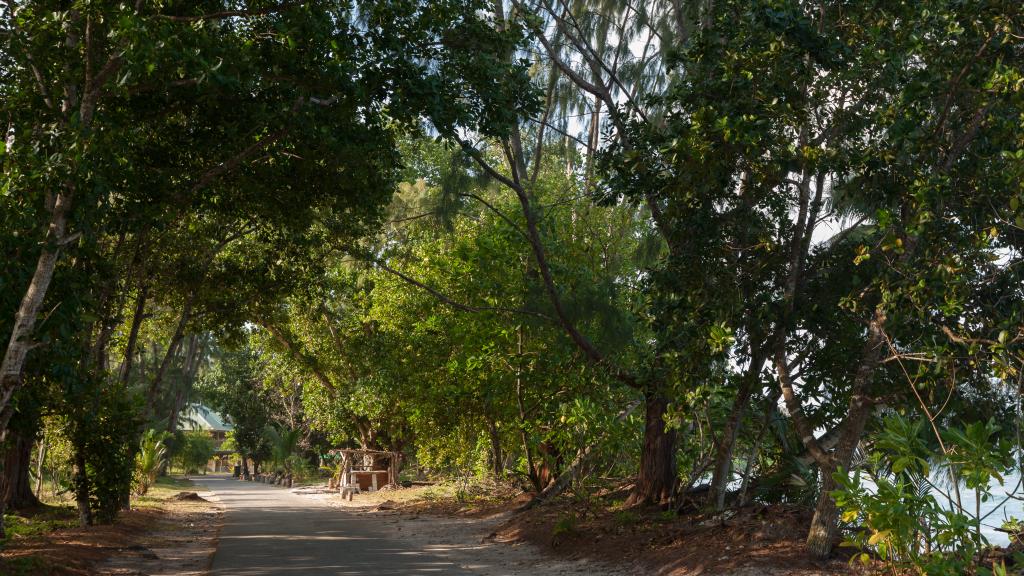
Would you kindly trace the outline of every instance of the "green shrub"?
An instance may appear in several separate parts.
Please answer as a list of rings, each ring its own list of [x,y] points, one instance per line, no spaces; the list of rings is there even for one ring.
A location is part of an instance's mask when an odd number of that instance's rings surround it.
[[[979,503],[990,497],[989,484],[1014,465],[1009,443],[994,440],[999,428],[992,422],[971,424],[962,430],[950,427],[941,436],[942,443],[930,444],[930,426],[926,420],[913,421],[897,415],[886,419],[883,428],[873,439],[874,450],[870,455],[865,470],[851,475],[839,470],[834,476],[839,489],[832,493],[844,522],[863,528],[852,531],[845,544],[863,550],[859,558],[866,563],[873,552],[894,572],[909,569],[921,574],[951,576],[978,571],[974,560],[988,544],[980,530],[980,507],[971,512],[960,506],[958,497],[947,495],[951,505],[943,507],[934,495],[942,490],[931,481],[933,463],[955,488],[963,486],[973,491]],[[863,474],[870,476],[874,488],[865,483]]]
[[[174,457],[175,463],[183,470],[186,475],[196,473],[201,469],[205,471],[205,466],[215,452],[214,442],[208,433],[200,431],[192,431],[184,434],[180,445]]]
[[[86,474],[71,479],[77,498],[87,497],[96,521],[103,523],[112,522],[127,502],[132,486],[135,469],[137,433],[140,425],[138,398],[127,389],[117,386],[104,387],[102,382],[87,379],[83,382],[89,395],[78,401],[68,419],[68,435],[76,455],[84,460]]]

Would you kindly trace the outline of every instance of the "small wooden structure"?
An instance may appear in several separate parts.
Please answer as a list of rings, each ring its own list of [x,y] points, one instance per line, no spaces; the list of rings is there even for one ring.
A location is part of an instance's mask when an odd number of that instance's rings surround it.
[[[353,494],[365,491],[375,491],[386,486],[392,486],[397,484],[398,474],[401,454],[397,452],[354,449],[332,449],[328,454],[341,454],[341,460],[336,488],[351,500]]]

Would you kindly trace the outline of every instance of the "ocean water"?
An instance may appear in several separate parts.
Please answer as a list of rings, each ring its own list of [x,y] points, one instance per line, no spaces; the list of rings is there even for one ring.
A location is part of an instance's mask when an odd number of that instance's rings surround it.
[[[1013,517],[1024,522],[1024,487],[1018,474],[1005,477],[1003,483],[994,482],[991,486],[991,495],[988,501],[981,501],[982,532],[991,544],[1004,545],[1010,543],[1008,534],[996,530],[1007,520]],[[961,500],[963,506],[969,514],[973,516],[976,504],[976,499],[973,491],[961,487]],[[940,503],[947,503],[945,496],[935,494]]]
[[[1004,546],[1009,544],[1009,534],[998,530],[1007,520],[1014,519],[1024,522],[1024,485],[1018,473],[1004,477],[1004,483],[993,482],[990,486],[990,495],[987,500],[983,498],[980,508],[980,514],[982,518],[982,533],[990,544]],[[942,479],[933,477],[932,482],[940,490],[932,492],[939,504],[949,509],[956,507],[954,494]],[[961,486],[960,493],[960,502],[967,516],[972,519],[975,515],[976,498],[974,491]],[[862,486],[874,493],[874,485],[870,478],[861,477]],[[951,507],[947,494],[954,499]]]

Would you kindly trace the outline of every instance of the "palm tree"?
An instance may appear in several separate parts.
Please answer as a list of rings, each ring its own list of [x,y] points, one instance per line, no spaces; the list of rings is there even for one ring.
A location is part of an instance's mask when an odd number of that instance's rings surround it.
[[[140,449],[136,462],[137,484],[136,494],[141,496],[146,494],[155,481],[166,460],[166,447],[164,443],[164,435],[150,428],[143,436],[141,440]]]
[[[298,429],[288,429],[284,427],[280,427],[268,426],[264,432],[271,446],[271,462],[276,469],[282,470],[291,482],[292,466],[291,457],[295,452],[301,435]]]

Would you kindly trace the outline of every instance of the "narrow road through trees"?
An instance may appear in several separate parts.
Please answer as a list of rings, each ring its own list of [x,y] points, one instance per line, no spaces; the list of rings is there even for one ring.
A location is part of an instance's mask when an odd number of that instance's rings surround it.
[[[393,536],[379,521],[327,506],[324,502],[294,494],[285,489],[223,477],[210,477],[202,482],[221,499],[227,510],[211,572],[212,576],[317,575],[386,575],[431,574],[462,575],[470,574],[449,560]]]

